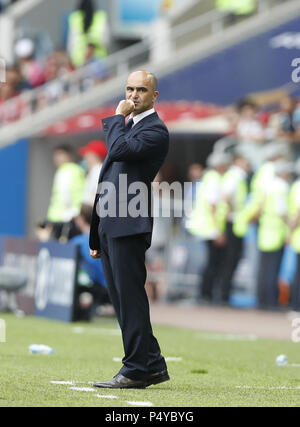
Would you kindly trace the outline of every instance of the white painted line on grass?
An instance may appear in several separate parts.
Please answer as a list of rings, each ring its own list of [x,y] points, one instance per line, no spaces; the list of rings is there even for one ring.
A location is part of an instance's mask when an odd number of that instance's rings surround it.
[[[101,395],[97,394],[96,397],[108,399],[118,399],[120,398],[114,395]]]
[[[254,389],[271,390],[300,390],[300,386],[295,387],[281,386],[272,387],[258,386],[251,386],[245,385],[243,386],[235,386],[235,388],[240,389]]]
[[[137,406],[146,406],[148,407],[153,406],[153,403],[149,401],[127,401],[126,403],[130,404],[128,405]]]
[[[73,381],[51,381],[49,382],[53,384],[64,385],[73,385],[76,383]]]
[[[255,341],[259,338],[258,337],[254,335],[248,335],[228,334],[224,334],[204,333],[200,333],[202,334],[197,334],[196,337],[200,339],[212,340],[221,341]]]
[[[183,360],[182,357],[167,357],[164,359],[168,362],[181,362]]]
[[[122,362],[122,358],[118,357],[113,357],[112,361],[113,360],[115,362]]]
[[[91,392],[95,392],[98,390],[93,389],[95,388],[85,387],[70,387],[70,389],[76,391]]]
[[[91,328],[77,327],[73,327],[72,330],[73,333],[78,334],[98,335],[105,334],[103,335],[108,335],[117,336],[121,335],[121,331],[119,328],[115,329],[109,328]]]
[[[81,327],[73,327],[72,330],[72,332],[77,334],[81,334],[85,332],[85,328]]]

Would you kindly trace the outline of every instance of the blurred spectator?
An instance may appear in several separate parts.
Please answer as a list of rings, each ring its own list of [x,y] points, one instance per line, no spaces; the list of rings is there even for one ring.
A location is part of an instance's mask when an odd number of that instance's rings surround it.
[[[163,216],[164,197],[160,189],[160,183],[163,183],[161,171],[159,172],[152,183],[152,198],[153,226],[152,241],[151,246],[146,253],[146,263],[147,269],[150,273],[146,283],[146,290],[149,300],[157,300],[165,290],[165,283],[161,280],[161,276],[158,276],[165,270],[165,250],[171,235],[172,221],[172,216]]]
[[[0,0],[0,13],[4,11],[5,11],[6,8],[12,4],[18,1],[19,0]]]
[[[192,212],[196,198],[197,192],[201,184],[201,179],[204,173],[204,166],[199,163],[193,163],[189,165],[187,173],[188,182],[190,183],[188,190],[184,194],[184,201],[185,205],[184,214],[182,222],[183,227],[189,236],[189,218]]]
[[[190,233],[205,240],[207,246],[208,258],[199,287],[199,300],[202,293],[202,300],[212,302],[216,285],[219,278],[224,257],[226,241],[224,234],[224,224],[219,214],[219,208],[221,197],[221,185],[222,177],[229,167],[231,160],[231,156],[227,154],[218,152],[213,152],[207,159],[208,170],[204,175],[197,195],[193,211],[190,217],[188,226]]]
[[[34,43],[30,38],[25,38],[17,41],[15,48],[15,53],[18,60],[21,75],[23,79],[27,82],[34,88],[41,85],[45,82],[45,75],[43,69],[38,61],[34,59]]]
[[[93,206],[97,189],[99,177],[102,165],[105,158],[107,154],[107,150],[106,146],[105,141],[97,140],[91,140],[86,146],[82,147],[78,150],[79,154],[83,157],[84,161],[87,165],[88,171],[85,184],[83,202],[88,205],[92,205]]]
[[[294,170],[296,174],[296,179],[292,185],[290,190],[289,199],[289,215],[290,235],[289,242],[292,248],[297,254],[297,263],[296,272],[294,277],[292,281],[292,285],[290,289],[290,304],[292,308],[296,311],[300,311],[300,159],[298,159],[295,165]]]
[[[22,113],[23,106],[22,101],[17,97],[18,93],[15,87],[12,83],[5,83],[0,86],[0,123],[5,124],[3,123],[8,123],[16,120],[20,118]],[[12,102],[4,105],[5,102],[11,100]]]
[[[223,270],[220,275],[220,279],[221,299],[223,304],[228,304],[230,298],[232,286],[232,280],[236,269],[243,253],[243,239],[247,230],[246,228],[240,228],[237,220],[241,211],[243,210],[246,200],[248,192],[247,180],[250,169],[249,161],[237,150],[231,167],[225,174],[222,181],[222,210],[224,207],[224,213],[226,220],[225,230],[226,242],[226,250],[224,256]]]
[[[72,68],[68,62],[68,57],[60,50],[56,50],[46,58],[45,71],[45,83],[44,90],[39,95],[39,107],[43,107],[45,105],[50,105],[61,99],[65,94],[68,87],[68,83],[66,78],[68,74],[72,71]]]
[[[72,148],[66,145],[62,145],[54,148],[53,159],[56,170],[54,178],[50,203],[48,210],[47,217],[48,222],[52,223],[53,229],[53,233],[52,237],[61,240],[67,240],[76,233],[72,219],[78,215],[83,199],[83,194],[85,181],[84,170],[74,162],[74,157]]]
[[[82,66],[85,62],[86,58],[87,46],[92,43],[95,47],[94,56],[100,59],[107,56],[107,48],[109,40],[107,17],[106,11],[100,10],[95,10],[95,8],[93,0],[80,0],[75,10],[69,16],[68,26],[67,49],[73,64],[76,67]]]
[[[105,66],[103,61],[96,56],[96,46],[90,42],[87,46],[84,65],[87,66],[82,84],[82,90],[86,90],[91,87],[105,79],[107,76],[107,70]]]
[[[265,196],[259,212],[258,237],[258,246],[260,253],[260,257],[257,284],[257,291],[259,306],[261,308],[274,308],[278,306],[278,300],[279,292],[278,283],[280,267],[287,236],[287,225],[289,182],[292,171],[292,165],[284,161],[276,162],[275,169],[275,176],[266,189]]]
[[[244,142],[257,142],[259,143],[264,142],[265,138],[264,130],[262,125],[259,121],[257,117],[257,107],[255,103],[247,99],[243,99],[237,104],[238,118],[236,125],[236,135],[239,141]]]
[[[16,95],[17,94],[18,94],[25,90],[29,90],[33,88],[32,87],[22,76],[19,68],[15,63],[14,65],[8,66],[6,68],[6,83],[10,84],[14,87]]]
[[[79,246],[80,256],[75,299],[75,316],[76,320],[90,320],[94,314],[97,307],[106,304],[110,302],[108,295],[101,259],[94,259],[90,256],[89,239],[90,224],[92,213],[92,206],[83,204],[81,207],[79,215],[74,219],[75,223],[81,234],[70,239],[70,243],[72,243]]]
[[[219,10],[228,14],[226,21],[227,25],[230,25],[236,23],[242,19],[253,14],[256,9],[256,0],[216,0],[215,7]]]
[[[237,105],[236,109],[237,111],[236,121],[234,127],[234,131],[235,137],[239,143],[243,144],[244,148],[247,152],[247,156],[253,170],[257,169],[261,164],[263,160],[262,155],[261,145],[263,145],[267,139],[268,132],[258,118],[258,110],[255,103],[248,99],[242,99]]]
[[[293,159],[296,160],[300,155],[300,108],[297,104],[297,100],[291,96],[287,95],[280,100],[280,111],[281,113],[279,118],[280,122],[279,126],[278,135],[279,137],[283,137],[290,145],[292,152]]]

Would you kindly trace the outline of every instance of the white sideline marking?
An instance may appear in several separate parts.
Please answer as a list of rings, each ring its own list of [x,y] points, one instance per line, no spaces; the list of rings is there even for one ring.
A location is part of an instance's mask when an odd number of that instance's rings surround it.
[[[148,407],[153,406],[153,403],[149,401],[129,401],[125,402],[127,403],[134,406],[146,406]]]
[[[294,387],[280,386],[274,387],[256,386],[249,386],[245,385],[243,386],[235,386],[235,388],[242,389],[256,389],[273,390],[300,390],[300,386]]]
[[[51,381],[49,382],[53,384],[66,385],[73,385],[76,383],[73,381]]]
[[[195,335],[197,338],[210,340],[223,341],[255,341],[259,338],[258,337],[254,335],[248,335],[228,334],[210,334],[203,333]]]
[[[182,357],[167,357],[164,359],[168,362],[178,362],[182,361]]]
[[[70,387],[71,390],[79,391],[90,392],[96,392],[96,390],[92,388],[88,387]]]
[[[96,397],[110,399],[119,399],[119,397],[112,395],[101,395],[97,394]]]
[[[113,357],[112,361],[113,360],[115,362],[121,362],[122,360],[122,358],[118,357]]]
[[[95,335],[99,334],[110,335],[121,335],[121,331],[120,329],[100,328],[91,328],[77,327],[73,327],[72,330],[73,333],[78,334],[86,334]]]

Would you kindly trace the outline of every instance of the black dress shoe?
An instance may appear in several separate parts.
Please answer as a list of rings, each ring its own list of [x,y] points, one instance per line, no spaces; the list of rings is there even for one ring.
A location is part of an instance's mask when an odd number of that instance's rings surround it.
[[[93,384],[94,387],[103,388],[123,389],[130,388],[137,388],[142,389],[147,387],[145,386],[147,386],[145,381],[137,380],[133,380],[126,377],[121,374],[117,374],[113,379],[103,382],[97,382]]]
[[[158,384],[169,380],[170,378],[167,370],[165,370],[151,374],[148,375],[146,382],[146,386],[148,386]]]

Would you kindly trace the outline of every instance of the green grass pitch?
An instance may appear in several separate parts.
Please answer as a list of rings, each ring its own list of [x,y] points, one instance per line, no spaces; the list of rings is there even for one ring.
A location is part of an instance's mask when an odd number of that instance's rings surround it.
[[[113,361],[113,357],[123,357],[122,343],[117,324],[113,319],[98,319],[93,323],[77,323],[69,324],[33,317],[18,318],[12,315],[0,314],[0,318],[6,320],[6,343],[0,343],[0,406],[28,406],[32,407],[45,406],[80,406],[128,407],[132,405],[127,402],[151,402],[154,407],[245,406],[300,406],[300,359],[299,344],[288,341],[280,341],[261,339],[253,340],[241,337],[237,339],[229,335],[207,333],[169,327],[155,326],[154,332],[160,342],[163,354],[167,357],[182,358],[168,363],[171,381],[142,390],[112,390],[98,389],[94,392],[90,391],[74,390],[69,387],[91,388],[94,381],[110,379],[119,369],[122,363]],[[29,355],[28,345],[33,344],[46,344],[54,348],[54,355]],[[279,368],[275,363],[276,356],[283,353],[289,357],[289,366]],[[50,381],[73,381],[73,385],[55,384]]]

